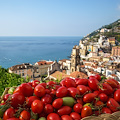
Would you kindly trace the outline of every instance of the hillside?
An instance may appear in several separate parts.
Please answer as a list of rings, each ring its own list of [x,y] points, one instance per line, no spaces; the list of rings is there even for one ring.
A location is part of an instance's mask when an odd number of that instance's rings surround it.
[[[120,19],[118,19],[118,20],[114,22],[107,25],[105,25],[98,29],[89,34],[82,39],[83,40],[88,39],[88,37],[90,42],[92,40],[93,41],[97,39],[97,37],[98,39],[100,35],[103,35],[107,37],[115,37],[117,41],[118,40],[120,43]]]

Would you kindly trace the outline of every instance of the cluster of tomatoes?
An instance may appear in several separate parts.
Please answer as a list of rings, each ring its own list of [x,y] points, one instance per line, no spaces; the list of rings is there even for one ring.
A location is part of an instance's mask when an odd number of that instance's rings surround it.
[[[57,83],[53,81],[50,81],[46,83],[41,83],[37,80],[28,83],[24,83],[17,87],[14,91],[12,95],[8,94],[7,93],[4,97],[4,102],[0,105],[4,107],[3,108],[8,105],[9,107],[4,111],[3,116],[3,120],[79,120],[85,117],[93,115],[98,115],[103,113],[107,113],[111,114],[112,113],[120,110],[120,87],[119,83],[115,80],[113,79],[109,79],[101,80],[101,76],[100,75],[96,75],[94,76],[90,76],[89,79],[85,79],[75,78],[77,79],[67,78],[63,79],[60,83]]]

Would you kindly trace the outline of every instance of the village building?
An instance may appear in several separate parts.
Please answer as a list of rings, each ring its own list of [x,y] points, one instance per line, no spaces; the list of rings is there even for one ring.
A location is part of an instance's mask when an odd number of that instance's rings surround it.
[[[115,46],[113,47],[112,48],[112,56],[120,56],[120,46]]]
[[[115,44],[115,37],[110,37],[106,39],[108,40],[108,42],[112,45],[114,46]]]

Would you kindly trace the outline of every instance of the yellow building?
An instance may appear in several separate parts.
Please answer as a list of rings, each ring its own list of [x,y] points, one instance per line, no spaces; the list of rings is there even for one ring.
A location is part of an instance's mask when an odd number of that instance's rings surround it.
[[[103,57],[103,61],[105,62],[106,60],[107,62],[111,59],[109,57]]]
[[[115,45],[115,37],[111,37],[107,39],[108,41],[111,45]]]

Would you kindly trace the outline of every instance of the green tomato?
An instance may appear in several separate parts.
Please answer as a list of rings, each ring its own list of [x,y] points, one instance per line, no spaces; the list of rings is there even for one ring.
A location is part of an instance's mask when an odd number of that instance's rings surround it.
[[[85,103],[83,107],[88,106],[90,106],[92,109],[93,105],[90,103],[86,103],[86,105]]]
[[[65,97],[61,98],[63,99],[63,104],[64,106],[68,106],[73,107],[73,106],[75,103],[75,99],[72,97]]]
[[[37,120],[46,120],[46,118],[45,117],[41,117]]]
[[[8,91],[8,94],[13,94],[13,93],[15,89],[16,88],[11,87]]]

